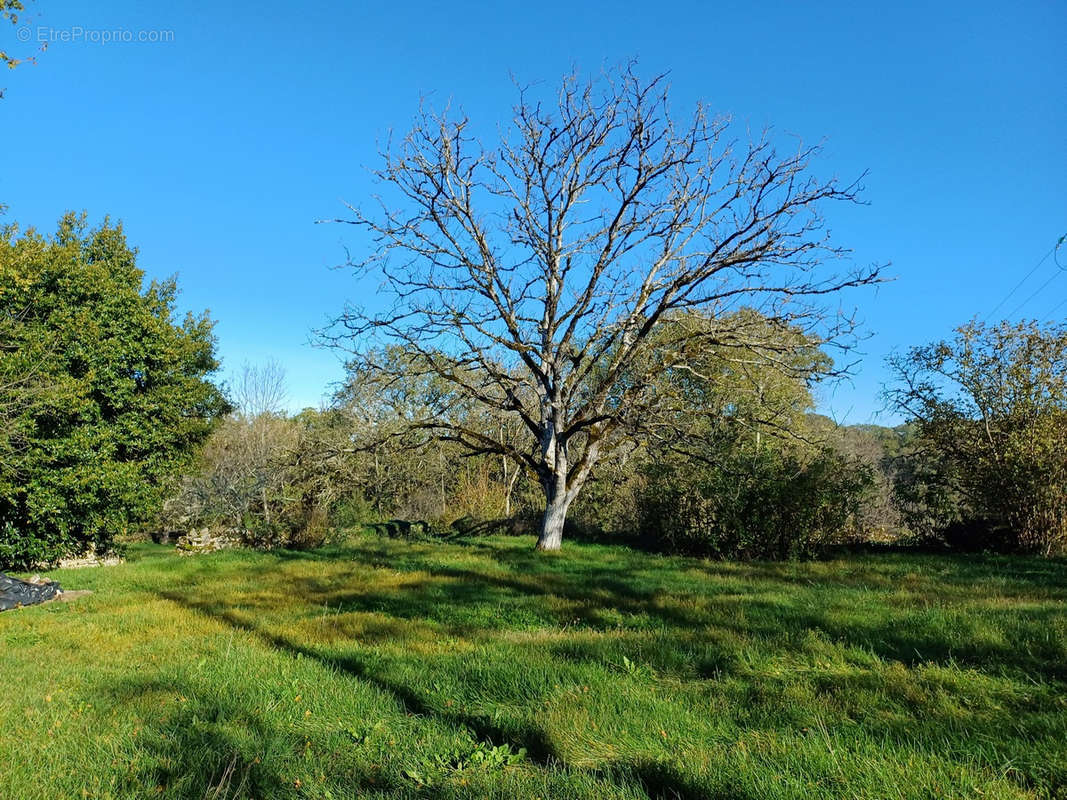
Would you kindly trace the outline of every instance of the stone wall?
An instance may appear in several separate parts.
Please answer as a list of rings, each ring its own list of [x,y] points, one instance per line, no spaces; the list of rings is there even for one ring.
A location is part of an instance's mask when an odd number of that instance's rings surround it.
[[[114,554],[107,554],[99,555],[90,550],[81,556],[70,557],[59,560],[55,567],[63,569],[102,566],[112,566],[123,563],[124,559]]]
[[[187,534],[179,538],[176,545],[177,551],[180,555],[191,555],[229,549],[240,546],[241,539],[236,530],[224,529],[214,529],[206,528],[193,529]]]

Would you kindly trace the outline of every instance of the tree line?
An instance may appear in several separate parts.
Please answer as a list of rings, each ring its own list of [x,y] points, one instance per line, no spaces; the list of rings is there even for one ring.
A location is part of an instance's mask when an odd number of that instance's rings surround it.
[[[382,302],[369,310],[348,305],[319,338],[348,353],[347,377],[329,408],[286,414],[279,367],[250,368],[231,386],[218,385],[213,322],[205,315],[176,318],[174,281],[146,283],[120,227],[66,216],[51,237],[6,226],[0,244],[0,564],[46,563],[73,551],[108,548],[118,534],[150,525],[226,524],[254,545],[311,546],[346,525],[395,518],[426,520],[421,530],[503,525],[536,533],[538,549],[558,550],[567,529],[717,557],[777,558],[812,555],[833,543],[901,537],[1053,554],[1065,546],[1066,408],[1064,326],[966,324],[951,339],[894,356],[887,401],[909,421],[898,429],[840,428],[813,413],[812,389],[845,374],[857,327],[839,297],[883,280],[880,267],[854,267],[825,229],[826,206],[860,200],[859,183],[818,178],[818,147],[780,151],[770,130],[752,137],[700,107],[684,119],[672,113],[665,79],[641,80],[631,64],[588,81],[569,74],[552,95],[519,86],[511,123],[492,144],[479,140],[468,118],[424,109],[408,134],[384,154],[372,209],[350,207],[361,245],[349,265],[381,286]]]

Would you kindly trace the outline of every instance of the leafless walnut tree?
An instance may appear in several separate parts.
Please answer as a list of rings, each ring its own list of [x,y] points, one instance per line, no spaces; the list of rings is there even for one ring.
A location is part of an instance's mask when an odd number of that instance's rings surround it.
[[[850,318],[825,307],[836,292],[878,281],[878,267],[834,273],[822,265],[846,252],[829,241],[821,211],[829,200],[856,201],[857,184],[815,178],[810,171],[818,146],[779,154],[767,134],[735,137],[730,121],[699,108],[682,124],[671,115],[665,78],[641,80],[630,66],[587,81],[572,73],[548,104],[521,87],[512,122],[491,148],[474,137],[467,117],[423,109],[405,139],[386,148],[376,176],[384,190],[372,211],[351,206],[352,218],[334,220],[363,227],[372,237],[369,254],[348,264],[379,280],[386,306],[369,311],[349,305],[323,337],[371,362],[387,346],[399,346],[419,368],[438,379],[455,405],[479,405],[520,419],[528,446],[490,435],[447,407],[419,423],[478,452],[506,455],[537,475],[547,499],[537,548],[559,549],[567,511],[599,460],[634,439],[636,425],[669,437],[673,432],[655,428],[658,378],[686,366],[687,355],[700,343],[731,349],[740,358],[784,364],[781,351],[755,332],[799,326],[823,343],[845,342],[854,330]],[[697,311],[712,324],[671,328],[665,323]],[[739,325],[741,307],[759,311],[772,325]]]

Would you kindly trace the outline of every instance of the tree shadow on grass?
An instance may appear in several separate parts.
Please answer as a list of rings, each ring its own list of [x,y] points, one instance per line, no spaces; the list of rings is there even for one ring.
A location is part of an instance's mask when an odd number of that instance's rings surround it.
[[[486,742],[525,748],[532,762],[543,767],[563,764],[544,729],[534,721],[433,705],[408,678],[411,668],[429,675],[433,662],[421,661],[417,648],[430,637],[445,635],[487,645],[510,630],[587,631],[592,634],[641,632],[618,627],[619,612],[653,623],[658,646],[691,647],[691,677],[715,678],[747,667],[734,659],[738,647],[756,647],[771,658],[790,652],[818,654],[821,642],[862,651],[910,666],[936,663],[991,672],[1011,671],[1054,682],[1067,678],[1061,639],[1040,634],[1056,628],[1064,613],[1054,600],[1061,584],[1057,565],[1020,565],[1010,576],[1020,575],[1020,585],[1002,586],[1001,598],[1026,600],[1026,608],[983,608],[984,625],[1001,637],[986,638],[945,628],[980,602],[971,583],[969,601],[945,604],[958,617],[940,615],[935,580],[943,580],[950,595],[965,592],[967,578],[988,577],[999,561],[979,565],[957,564],[956,559],[904,560],[884,567],[844,564],[841,578],[794,564],[722,565],[667,558],[650,566],[625,554],[551,558],[478,541],[469,559],[452,547],[447,553],[430,545],[363,544],[324,558],[322,554],[273,554],[282,561],[359,562],[360,568],[315,576],[288,575],[286,569],[270,574],[271,592],[249,604],[196,590],[160,592],[162,597],[235,628],[248,631],[275,648],[319,662],[365,681],[392,696],[404,711],[441,720]],[[318,607],[356,614],[360,644],[412,647],[403,664],[393,656],[325,653],[295,636],[270,631],[264,620],[281,613],[287,620],[307,622]],[[585,772],[605,775],[657,797],[704,797],[696,783],[669,765],[656,763],[622,764]],[[912,605],[896,605],[892,585],[866,589],[875,576],[893,580],[916,573],[933,606],[927,616],[920,593]],[[601,664],[617,655],[598,645],[567,642],[547,649],[565,660]],[[864,686],[862,677],[819,685],[819,692],[877,690],[879,685]],[[936,745],[936,719],[914,739]],[[708,575],[675,580],[671,572],[680,568]],[[937,712],[925,706],[915,708],[916,718]],[[738,580],[751,581],[753,592],[743,593]],[[701,651],[700,638],[720,637]],[[1026,594],[1027,585],[1043,591]]]
[[[720,564],[693,559],[655,558],[617,548],[547,557],[510,542],[473,539],[447,551],[473,554],[467,564],[453,565],[438,546],[361,542],[330,555],[289,553],[278,556],[287,561],[302,558],[343,563],[350,561],[398,573],[418,573],[402,590],[350,589],[336,577],[293,579],[290,592],[343,611],[376,612],[413,622],[433,622],[449,635],[474,639],[495,638],[501,630],[577,625],[600,631],[651,629],[682,634],[727,632],[753,641],[769,652],[798,649],[813,632],[841,647],[859,649],[911,667],[932,663],[970,668],[993,674],[1010,672],[1033,679],[1067,681],[1067,651],[1056,631],[1067,600],[1067,562],[997,556],[878,556],[869,563],[858,561],[812,565],[781,563]],[[729,669],[730,661],[717,654],[705,663],[692,665],[696,676],[712,677]],[[960,631],[960,626],[976,626],[974,636]],[[903,586],[906,606],[896,595]]]
[[[269,646],[294,656],[309,659],[365,682],[395,699],[401,712],[439,720],[455,728],[466,731],[477,740],[494,746],[507,745],[514,751],[525,749],[526,758],[535,765],[545,769],[575,771],[558,755],[543,728],[514,719],[495,718],[487,714],[472,713],[460,707],[444,710],[429,703],[411,687],[390,677],[371,660],[355,655],[339,655],[327,654],[266,629],[235,614],[223,604],[194,599],[180,592],[164,591],[157,594],[195,613],[252,635]],[[685,800],[709,797],[693,784],[667,766],[652,761],[597,769],[577,769],[579,773],[603,785],[609,791],[621,781],[641,790],[655,800]],[[751,800],[746,794],[718,794],[718,800]]]
[[[617,564],[548,564],[549,572],[533,577],[547,586],[539,590],[593,605],[592,621],[597,604],[638,616],[643,614],[677,630],[726,630],[761,642],[769,649],[794,646],[812,631],[824,635],[842,647],[858,647],[885,659],[913,666],[927,663],[952,664],[993,672],[1008,670],[1053,681],[1067,681],[1067,653],[1061,640],[1047,634],[1067,617],[1067,562],[1060,559],[990,556],[914,556],[895,559],[874,558],[870,564],[844,562],[830,574],[833,565],[760,562],[741,564],[719,564],[688,559],[664,559],[640,589],[632,585],[630,560],[624,552]],[[953,624],[952,613],[963,619],[973,610],[980,613],[981,621],[1003,635],[1003,641],[963,636],[943,626]],[[695,568],[709,576],[703,587],[663,592],[672,570]],[[494,558],[513,567],[546,569],[537,554],[497,548]],[[919,580],[913,607],[901,607],[892,594],[907,576]],[[740,577],[755,590],[750,594],[723,590],[722,579]],[[924,616],[927,603],[949,613],[945,619]],[[518,592],[530,578],[507,579],[507,583]],[[755,596],[769,591],[786,597],[777,599]],[[869,592],[872,583],[879,583],[882,594]],[[992,580],[988,602],[981,595]],[[490,544],[479,544],[484,551],[493,552]]]
[[[673,766],[656,761],[643,761],[636,764],[616,764],[602,769],[603,774],[616,776],[616,780],[632,780],[650,797],[659,800],[762,800],[767,795],[736,787],[725,789],[710,789],[688,778]]]
[[[724,631],[755,641],[769,651],[798,648],[810,633],[822,635],[843,648],[857,648],[911,667],[929,663],[950,664],[997,674],[1007,670],[1033,678],[1067,681],[1067,654],[1060,638],[1048,635],[1065,616],[1063,601],[1067,599],[1066,565],[1028,558],[915,556],[863,564],[843,563],[835,574],[825,572],[829,566],[763,563],[721,566],[688,559],[665,559],[635,574],[634,555],[621,550],[611,562],[579,557],[555,558],[475,539],[467,547],[489,561],[486,568],[445,566],[431,550],[406,549],[398,556],[388,548],[365,544],[350,549],[347,554],[390,569],[427,574],[401,591],[337,591],[336,584],[321,587],[345,611],[375,611],[407,620],[433,620],[453,635],[475,638],[497,634],[500,629],[581,624],[596,630],[617,630],[620,625],[690,633]],[[665,591],[674,571],[695,566],[709,578]],[[906,580],[918,581],[913,605],[901,607],[892,594]],[[716,656],[706,667],[694,667],[708,677],[728,664]],[[998,580],[988,603],[982,599],[983,581]],[[977,625],[973,636],[955,629],[962,625]],[[738,579],[752,587],[752,593],[739,593]],[[980,636],[980,626],[998,633],[993,638]],[[306,594],[308,586],[294,586],[294,591]],[[980,613],[968,622],[971,608]]]
[[[141,796],[158,796],[180,800],[224,800],[301,797],[298,758],[304,746],[313,744],[320,751],[335,745],[310,732],[287,732],[276,729],[250,713],[255,703],[234,693],[208,692],[186,680],[139,679],[132,677],[109,688],[110,699],[119,703],[136,703],[148,697],[180,697],[169,714],[161,714],[143,726],[136,736],[137,768],[123,779]],[[361,797],[375,797],[397,787],[395,778],[376,769],[362,768],[349,760],[342,773],[326,780],[333,792],[348,794],[355,788]]]
[[[274,648],[292,655],[314,660],[326,666],[367,682],[394,697],[406,713],[443,718],[453,725],[460,726],[472,731],[478,739],[498,745],[506,742],[514,748],[524,748],[531,760],[542,765],[559,762],[542,731],[531,727],[512,729],[495,724],[482,717],[463,713],[459,710],[445,713],[428,705],[419,695],[408,687],[384,676],[367,660],[354,655],[336,655],[326,654],[281,635],[270,632],[234,614],[224,606],[217,603],[194,600],[178,592],[164,591],[158,595],[206,617],[241,631],[249,633]]]
[[[852,614],[837,607],[810,607],[754,599],[744,601],[746,614],[742,621],[723,614],[716,626],[759,642],[768,651],[787,649],[802,651],[812,633],[839,647],[856,649],[911,668],[933,664],[974,670],[995,676],[1006,675],[1031,681],[1067,682],[1067,649],[1062,638],[1054,634],[1065,618],[1065,611],[1050,602],[1047,607],[1027,609],[1024,615],[1009,608],[984,611],[981,617],[967,615],[965,607],[944,615],[936,611],[927,616],[922,609],[902,609],[885,605],[872,611],[857,609]],[[724,665],[712,663],[704,671],[708,678]],[[991,638],[985,635],[991,628],[997,635]]]

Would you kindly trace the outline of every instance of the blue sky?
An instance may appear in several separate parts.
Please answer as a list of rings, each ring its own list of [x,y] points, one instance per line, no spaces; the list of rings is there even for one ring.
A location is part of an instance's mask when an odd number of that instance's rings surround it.
[[[895,282],[850,297],[869,331],[854,380],[822,395],[821,409],[851,423],[893,418],[878,414],[886,353],[947,335],[952,327],[990,312],[1067,229],[1067,9],[1061,1],[1009,3],[669,3],[321,3],[305,8],[287,2],[158,4],[40,0],[28,3],[29,44],[13,28],[0,31],[4,48],[16,56],[31,53],[40,37],[53,39],[36,62],[2,74],[0,201],[9,206],[7,219],[49,230],[67,208],[122,219],[149,276],[179,275],[183,307],[212,312],[226,369],[275,357],[287,368],[293,407],[317,404],[341,372],[337,355],[307,346],[311,330],[341,309],[344,299],[365,300],[374,287],[332,269],[359,240],[354,228],[313,223],[344,214],[343,201],[358,203],[372,191],[366,172],[389,128],[406,129],[421,97],[455,101],[486,127],[506,119],[514,97],[510,72],[524,81],[555,81],[573,66],[589,71],[636,56],[645,75],[670,70],[674,108],[687,109],[699,99],[742,122],[827,142],[820,170],[850,178],[867,169],[866,207],[834,210],[832,231],[859,263],[890,262]],[[1044,317],[1067,296],[1067,275],[1053,280],[1014,316]],[[1050,257],[997,313],[1011,312],[1058,270]],[[104,41],[104,31],[167,31],[168,42]]]

